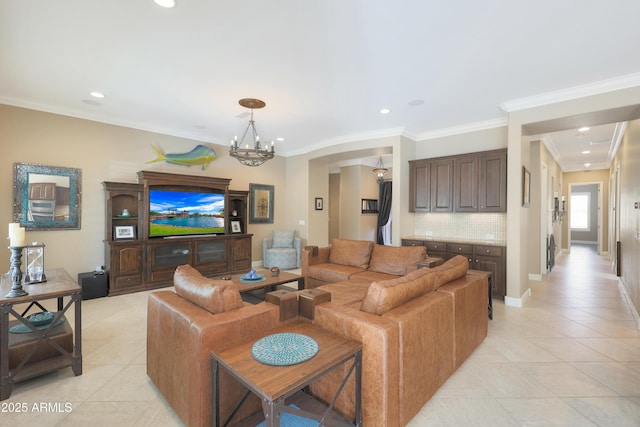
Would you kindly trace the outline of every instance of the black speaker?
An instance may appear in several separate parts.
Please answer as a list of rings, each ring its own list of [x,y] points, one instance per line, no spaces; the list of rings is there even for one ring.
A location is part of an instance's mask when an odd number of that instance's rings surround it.
[[[85,300],[108,296],[108,273],[87,272],[87,273],[78,273],[78,283],[82,288],[82,299]]]

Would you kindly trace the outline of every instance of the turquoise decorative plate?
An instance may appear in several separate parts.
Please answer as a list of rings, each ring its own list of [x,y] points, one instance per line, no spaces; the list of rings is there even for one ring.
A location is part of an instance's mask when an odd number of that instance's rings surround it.
[[[43,312],[37,313],[31,315],[26,318],[37,330],[43,330],[49,328],[50,323],[52,322],[55,316],[55,313],[47,312]],[[19,323],[9,328],[9,332],[16,334],[30,333],[34,331],[26,325],[22,323]],[[57,326],[61,324],[65,321],[65,317],[61,316],[56,323],[55,326]]]
[[[265,276],[261,274],[258,274],[254,277],[249,277],[245,275],[241,276],[240,281],[243,282],[257,282],[265,280]]]
[[[294,333],[280,333],[267,336],[259,340],[253,345],[251,353],[255,360],[268,365],[281,366],[286,366],[300,363],[310,359],[315,356],[318,351],[318,344],[314,339],[305,335]]]
[[[48,324],[55,318],[55,313],[46,311],[44,312],[35,313],[30,315],[26,318],[29,322],[35,326],[39,326]]]

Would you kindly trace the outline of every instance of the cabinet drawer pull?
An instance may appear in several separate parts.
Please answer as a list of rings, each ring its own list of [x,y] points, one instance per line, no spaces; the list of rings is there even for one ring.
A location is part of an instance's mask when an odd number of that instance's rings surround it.
[[[477,259],[474,261],[477,263],[479,263],[479,260]]]
[[[490,253],[490,252],[489,248],[487,251],[486,249],[486,253]]]

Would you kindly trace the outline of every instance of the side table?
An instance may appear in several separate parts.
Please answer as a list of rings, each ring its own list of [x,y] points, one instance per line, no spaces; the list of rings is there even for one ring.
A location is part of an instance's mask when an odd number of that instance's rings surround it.
[[[23,285],[28,295],[12,298],[5,298],[11,288],[11,283],[0,283],[0,400],[4,400],[9,398],[13,390],[14,383],[62,368],[71,367],[76,376],[82,375],[81,330],[81,288],[64,269],[46,270],[47,282],[35,284]],[[10,347],[9,342],[9,315],[36,332],[31,349],[27,351],[23,358],[14,369],[10,369],[9,362]],[[25,317],[34,305],[45,311],[40,302],[49,299],[57,299],[58,310],[53,320],[45,330],[37,330]],[[73,351],[69,352],[56,341],[57,323],[65,314],[74,305],[74,312]],[[38,352],[38,347],[49,346],[57,350],[59,355],[36,361]],[[22,313],[18,313],[13,307],[20,304],[29,304]],[[64,297],[70,297],[68,302],[64,305]]]
[[[362,349],[361,344],[329,333],[307,322],[301,322],[267,331],[262,336],[285,332],[302,334],[311,337],[317,342],[319,350],[315,356],[304,362],[287,366],[271,366],[259,362],[252,357],[251,350],[254,343],[261,337],[236,344],[223,350],[211,352],[213,422],[213,426],[226,426],[229,420],[225,420],[221,423],[220,417],[219,398],[224,391],[219,389],[220,370],[224,369],[248,389],[246,395],[232,412],[232,417],[252,391],[261,398],[267,427],[276,427],[280,425],[280,414],[284,412],[296,414],[319,421],[323,425],[337,398],[350,376],[355,372],[355,419],[353,424],[344,423],[340,425],[361,426],[361,383]],[[314,381],[340,366],[351,361],[351,365],[336,395],[322,416],[286,406],[285,399],[291,396]]]

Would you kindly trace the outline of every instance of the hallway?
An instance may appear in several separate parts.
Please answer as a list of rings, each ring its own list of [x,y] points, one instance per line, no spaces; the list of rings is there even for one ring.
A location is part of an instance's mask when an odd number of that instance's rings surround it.
[[[476,351],[423,408],[409,425],[413,427],[436,426],[640,426],[640,330],[611,270],[608,257],[600,257],[589,245],[573,245],[570,253],[559,256],[554,269],[539,282],[530,281],[532,295],[522,308],[506,307],[502,301],[494,302],[494,320],[490,321],[488,337]]]

